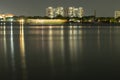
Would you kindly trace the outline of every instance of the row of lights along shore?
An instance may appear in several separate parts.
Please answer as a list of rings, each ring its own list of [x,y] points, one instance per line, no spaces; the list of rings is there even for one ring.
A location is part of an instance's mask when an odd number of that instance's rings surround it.
[[[5,24],[5,22],[11,22],[11,23],[15,21],[13,17],[16,15],[10,14],[0,14],[0,20],[1,24]],[[22,18],[21,18],[17,21],[21,24],[23,24],[25,20]]]

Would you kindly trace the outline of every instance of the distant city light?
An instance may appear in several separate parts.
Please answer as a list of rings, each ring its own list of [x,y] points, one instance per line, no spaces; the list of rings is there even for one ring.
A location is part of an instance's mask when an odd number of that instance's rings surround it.
[[[13,22],[13,18],[11,18],[10,21]]]
[[[83,17],[84,13],[84,11],[82,7],[77,8],[73,7],[69,7],[66,9],[65,9],[62,7],[52,8],[54,7],[49,7],[47,8],[46,9],[46,16],[51,17],[49,18],[53,18],[59,16],[59,15],[65,17],[63,16],[72,17],[81,17],[79,18]]]
[[[21,19],[19,20],[20,24],[23,24],[25,20],[23,19]]]

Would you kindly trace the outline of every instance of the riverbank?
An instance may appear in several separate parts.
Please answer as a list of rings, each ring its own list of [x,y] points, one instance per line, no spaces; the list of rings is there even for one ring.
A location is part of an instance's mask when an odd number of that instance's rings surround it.
[[[62,26],[120,26],[120,23],[100,23],[100,22],[83,22],[81,23],[81,22],[68,22],[66,20],[49,20],[47,21],[47,20],[45,20],[43,21],[41,20],[40,22],[35,22],[34,20],[33,22],[24,22],[24,23],[22,23],[22,24],[24,24],[24,26],[61,26],[62,25]],[[20,22],[0,22],[0,26],[9,26],[12,25],[12,26],[18,26],[21,25],[21,23]],[[41,21],[42,21],[42,22]]]
[[[120,26],[120,23],[106,23],[94,22],[81,22],[83,23],[79,22],[68,22],[63,25],[71,25],[84,26]]]
[[[60,25],[66,23],[68,21],[65,19],[28,19],[26,22],[26,24],[31,25]]]

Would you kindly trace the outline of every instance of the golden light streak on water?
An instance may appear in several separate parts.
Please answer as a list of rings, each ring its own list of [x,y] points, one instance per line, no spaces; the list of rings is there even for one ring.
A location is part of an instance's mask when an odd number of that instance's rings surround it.
[[[49,34],[48,32],[49,40],[49,53],[50,63],[52,72],[53,74],[55,70],[54,69],[54,65],[55,67],[54,62],[54,58],[53,45],[53,38],[52,33],[53,35],[52,31],[53,32],[51,28],[53,27],[49,26]]]
[[[63,31],[64,26],[61,26],[60,35],[60,42],[61,40],[60,44],[61,48],[61,53],[62,63],[65,67],[65,54],[64,50],[65,52],[64,47],[64,29]]]
[[[24,28],[23,24],[21,24],[20,29],[20,50],[21,60],[21,64],[23,76],[23,80],[27,80],[27,75],[26,66],[25,53],[25,46],[24,33]]]

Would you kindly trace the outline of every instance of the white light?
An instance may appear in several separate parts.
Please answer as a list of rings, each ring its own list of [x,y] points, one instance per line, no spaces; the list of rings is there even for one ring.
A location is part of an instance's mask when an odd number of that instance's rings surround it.
[[[13,20],[13,18],[9,20],[12,22]]]

